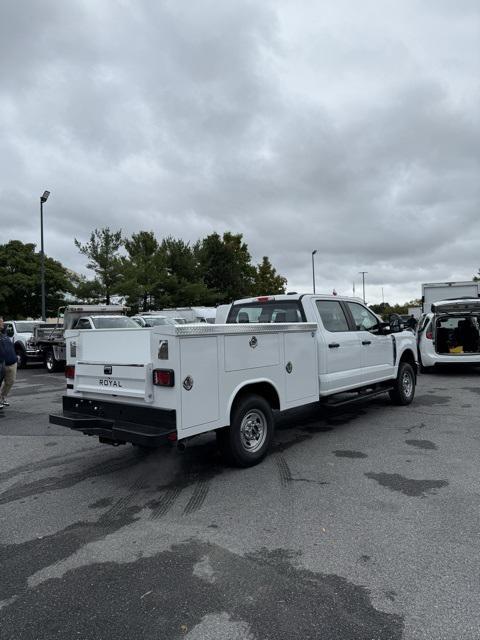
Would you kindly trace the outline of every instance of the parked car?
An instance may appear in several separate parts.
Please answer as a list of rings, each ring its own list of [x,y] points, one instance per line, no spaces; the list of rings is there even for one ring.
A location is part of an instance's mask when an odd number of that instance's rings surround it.
[[[163,315],[137,314],[139,315],[132,316],[131,318],[138,326],[143,327],[147,327],[167,325],[171,325],[175,324],[174,319],[168,318]]]
[[[31,321],[23,320],[19,321],[7,320],[4,324],[7,336],[11,338],[14,344],[17,357],[17,364],[19,368],[24,368],[29,361],[41,361],[43,358],[43,352],[39,347],[32,343],[32,339],[35,327],[46,326],[42,321]]]
[[[420,366],[422,372],[431,372],[436,365],[480,364],[480,299],[476,298],[467,299],[449,300],[436,302],[431,305],[431,311],[422,315],[417,328],[417,336]]]
[[[138,328],[138,324],[131,318],[126,316],[112,315],[93,315],[89,316],[84,316],[79,318],[73,326],[72,329],[90,330],[116,328],[114,329],[125,328]]]

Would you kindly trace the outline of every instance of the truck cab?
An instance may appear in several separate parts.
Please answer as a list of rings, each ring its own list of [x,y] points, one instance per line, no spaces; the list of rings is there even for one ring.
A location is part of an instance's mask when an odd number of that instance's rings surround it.
[[[400,358],[407,358],[415,374],[417,367],[417,350],[414,337],[410,331],[405,331],[402,324],[385,323],[358,298],[327,295],[298,294],[288,295],[264,296],[236,301],[230,307],[226,316],[226,323],[249,323],[316,322],[320,328],[317,334],[320,395],[327,396],[369,385],[378,384],[396,377]]]

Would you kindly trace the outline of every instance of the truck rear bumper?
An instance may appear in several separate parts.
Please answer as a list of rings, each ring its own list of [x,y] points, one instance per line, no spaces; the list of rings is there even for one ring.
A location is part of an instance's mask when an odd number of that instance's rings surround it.
[[[60,425],[88,435],[98,436],[104,442],[115,444],[122,444],[128,442],[142,446],[156,447],[170,440],[176,440],[176,411],[172,410],[123,404],[99,400],[91,400],[63,395],[63,413],[58,415],[53,414],[49,416],[50,423]]]

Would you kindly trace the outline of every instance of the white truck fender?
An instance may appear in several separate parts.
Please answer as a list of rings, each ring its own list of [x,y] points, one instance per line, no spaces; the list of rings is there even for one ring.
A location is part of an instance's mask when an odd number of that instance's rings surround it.
[[[229,421],[233,404],[236,398],[241,391],[246,388],[258,384],[266,384],[270,386],[276,394],[278,401],[278,407],[271,407],[281,409],[281,399],[282,397],[277,387],[273,381],[269,379],[265,378],[258,378],[244,381],[234,388],[229,398],[227,406],[226,417]],[[262,395],[261,390],[258,391],[259,395]]]

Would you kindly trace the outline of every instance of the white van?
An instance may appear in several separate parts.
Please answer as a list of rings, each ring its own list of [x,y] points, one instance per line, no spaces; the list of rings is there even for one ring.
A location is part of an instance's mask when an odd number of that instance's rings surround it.
[[[480,298],[462,298],[436,302],[431,305],[431,312],[422,315],[418,324],[417,334],[419,357],[422,372],[429,372],[437,365],[456,364],[480,364]]]

